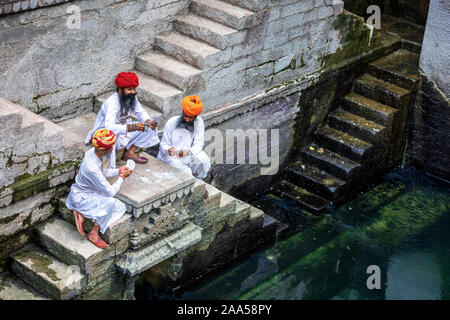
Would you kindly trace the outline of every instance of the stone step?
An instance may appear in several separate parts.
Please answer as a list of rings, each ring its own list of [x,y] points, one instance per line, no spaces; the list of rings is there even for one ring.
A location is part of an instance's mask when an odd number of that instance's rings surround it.
[[[106,230],[104,234],[99,233],[100,237],[109,244],[113,244],[126,237],[132,233],[133,229],[132,215],[126,212],[120,219],[115,222]],[[73,225],[75,228],[76,226],[73,211],[68,209],[65,204],[67,197],[59,198],[58,205],[58,212],[61,218]],[[92,221],[86,218],[83,224],[83,228],[86,233],[90,232],[90,231],[94,225]]]
[[[329,200],[336,200],[340,198],[344,195],[346,182],[322,170],[307,163],[295,162],[287,167],[284,171],[285,175],[285,179],[298,186],[302,187],[308,191],[318,195]]]
[[[407,107],[409,103],[410,93],[407,89],[400,87],[396,85],[374,77],[368,74],[364,74],[364,75],[358,78],[354,81],[353,88],[355,92],[368,98],[382,103],[391,107],[398,109],[402,109],[403,107]]]
[[[404,49],[400,49],[384,57],[372,62],[368,66],[368,73],[375,77],[407,89],[411,89],[417,86],[420,79],[419,72],[418,73],[419,67],[420,55],[411,52]]]
[[[63,300],[67,300],[76,296],[86,286],[86,276],[82,274],[76,266],[65,264],[53,256],[32,244],[11,254],[12,263],[11,267],[14,273],[21,279],[36,289],[54,299]]]
[[[63,162],[67,157],[64,157],[65,153],[65,148],[61,148],[61,145],[68,148],[68,153],[70,153],[70,147],[72,146],[77,147],[71,143],[70,139],[67,143],[65,141],[64,129],[58,125],[50,121],[45,120],[43,133],[39,136],[37,138],[40,150],[41,151],[47,150],[47,151],[51,152],[53,157]],[[82,157],[82,153],[77,155]],[[72,160],[71,158],[66,160]],[[73,155],[73,149],[72,152]],[[77,158],[77,156],[74,157]]]
[[[310,211],[316,212],[324,210],[330,203],[330,201],[316,195],[287,181],[283,180],[274,186],[273,187],[272,192],[276,195],[283,199],[286,199],[307,210],[312,210]]]
[[[139,89],[139,98],[144,104],[149,105],[151,109],[155,109],[160,112],[164,115],[167,116],[172,113],[171,110],[179,111],[179,106],[181,105],[181,101],[183,97],[183,92],[171,85],[163,81],[151,76],[145,75],[141,73],[136,71],[140,81]]]
[[[27,284],[14,275],[9,273],[0,274],[0,300],[50,300],[47,296],[38,291]]]
[[[90,126],[86,126],[84,130],[88,129],[86,133],[83,138],[87,135],[92,128],[95,122],[96,116],[105,100],[111,96],[114,92],[108,92],[103,94],[96,97],[94,105],[94,115],[92,119],[92,114],[87,114],[86,117],[89,117],[87,121],[92,121],[92,124]],[[162,112],[156,109],[145,104],[144,102],[140,101],[141,104],[143,108],[148,114],[152,119],[163,116]],[[141,87],[138,87],[138,99],[140,100],[141,93],[139,89]],[[81,117],[80,120],[82,120]]]
[[[207,69],[229,61],[231,57],[231,51],[229,50],[222,51],[206,43],[191,38],[176,32],[172,32],[166,35],[161,35],[157,36],[155,42],[157,46],[167,53],[181,60],[191,64],[200,69]]]
[[[322,169],[335,176],[347,181],[350,180],[358,175],[360,166],[358,163],[350,159],[340,155],[332,151],[322,147],[314,143],[311,143],[303,149],[302,154],[303,159],[304,159],[318,168]]]
[[[242,8],[220,0],[192,0],[190,7],[191,11],[199,15],[224,24],[235,29],[240,30],[254,26],[260,22],[252,11]]]
[[[318,129],[316,133],[316,137],[320,145],[345,157],[347,157],[358,162],[361,162],[370,157],[373,150],[373,145],[348,134],[344,132],[328,126],[325,126]]]
[[[76,159],[84,156],[84,152],[90,148],[84,144],[84,137],[81,137],[75,133],[63,127],[64,129],[64,161],[68,161]]]
[[[255,11],[263,9],[267,7],[268,6],[268,2],[267,1],[255,0],[226,0],[226,2],[228,2],[236,6],[237,6],[251,10]]]
[[[10,133],[9,134],[18,132],[21,126],[22,121],[22,117],[18,108],[16,108],[16,105],[4,98],[0,97],[0,133],[6,133]]]
[[[17,104],[11,102],[3,98],[0,98],[0,107],[5,110],[0,115],[0,117],[5,117],[5,121],[11,121],[11,123],[6,123],[5,127],[12,131],[16,129],[16,136],[19,135],[24,138],[27,137],[27,141],[31,137],[38,137],[42,135],[44,131],[44,126],[45,122],[49,122],[48,120]],[[18,119],[17,114],[20,118],[20,120]]]
[[[219,49],[223,50],[234,45],[245,41],[247,32],[245,31],[239,31],[204,17],[199,16],[195,14],[188,14],[184,15],[175,16],[174,24],[174,28],[179,32],[190,37],[203,41]]]
[[[342,108],[352,113],[378,123],[384,126],[388,126],[391,125],[395,114],[398,110],[381,103],[358,94],[354,92],[352,92],[344,96],[342,100]]]
[[[201,70],[198,69],[189,64],[185,63],[163,53],[155,51],[151,51],[138,56],[136,60],[136,69],[141,72],[161,79],[173,85],[181,90],[185,90],[188,88],[197,87],[201,85],[200,80]]]
[[[205,183],[205,188],[208,193],[208,198],[205,199],[205,203],[210,209],[214,208],[219,207],[222,202],[222,194],[223,194],[220,190],[209,184]]]
[[[328,118],[328,122],[330,126],[347,133],[355,137],[368,142],[374,144],[378,143],[383,140],[384,133],[385,127],[379,124],[341,109],[337,109],[329,114]]]
[[[84,273],[91,273],[93,265],[97,263],[96,257],[100,256],[103,250],[97,247],[87,240],[86,236],[81,236],[74,225],[62,219],[56,217],[49,220],[45,223],[36,228],[37,240],[40,245],[53,255],[68,265],[75,265]]]

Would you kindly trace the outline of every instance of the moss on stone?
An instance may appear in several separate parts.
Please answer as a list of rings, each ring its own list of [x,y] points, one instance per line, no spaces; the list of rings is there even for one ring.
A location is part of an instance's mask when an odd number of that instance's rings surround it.
[[[6,224],[12,221],[18,216],[19,216],[19,213],[17,213],[10,216],[6,217],[5,217],[1,219],[0,220],[0,224]]]
[[[363,18],[352,14],[341,14],[335,21],[333,25],[335,29],[340,30],[342,34],[341,45],[336,52],[321,57],[321,66],[325,68],[329,67],[334,68],[338,68],[339,63],[345,60],[362,54],[381,45],[381,36],[379,32],[375,30],[373,32],[372,37],[370,37],[371,30],[364,24]]]
[[[41,173],[32,175],[28,173],[25,173],[15,178],[13,183],[4,187],[0,188],[0,195],[5,189],[9,188],[13,190],[13,198],[12,202],[16,202],[20,200],[24,199],[32,195],[49,189],[50,188],[49,179],[54,172],[58,170],[64,172],[68,168],[75,165],[76,166],[79,162],[79,160],[72,160],[64,163],[58,166],[52,167],[48,170],[41,172]]]
[[[22,225],[25,229],[26,228],[31,225],[32,215],[31,213],[23,220]]]
[[[53,261],[48,257],[31,250],[24,250],[19,252],[14,255],[15,259],[20,262],[25,263],[31,260],[32,264],[31,269],[38,273],[42,273],[47,275],[51,280],[56,281],[60,281],[61,279],[57,275],[56,271],[48,267],[53,264]]]

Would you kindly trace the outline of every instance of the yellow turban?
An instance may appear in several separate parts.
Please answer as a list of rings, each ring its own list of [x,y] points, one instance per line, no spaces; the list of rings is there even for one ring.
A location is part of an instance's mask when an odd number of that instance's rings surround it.
[[[200,100],[200,98],[196,95],[192,95],[194,96],[187,96],[182,99],[182,108],[184,112],[187,116],[192,117],[199,115],[202,112],[203,108],[203,104]]]
[[[113,131],[106,129],[98,129],[94,134],[92,139],[92,143],[95,148],[100,149],[108,149],[113,147],[116,142],[116,136]]]

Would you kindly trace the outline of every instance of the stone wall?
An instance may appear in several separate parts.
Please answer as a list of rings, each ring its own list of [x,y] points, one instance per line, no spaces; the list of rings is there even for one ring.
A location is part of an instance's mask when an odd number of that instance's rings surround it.
[[[279,133],[279,144],[275,146],[279,154],[278,165],[278,172],[299,153],[304,146],[311,141],[315,130],[319,127],[335,105],[336,99],[349,91],[354,78],[364,73],[367,63],[381,56],[400,48],[400,41],[395,42],[393,46],[383,47],[380,41],[380,35],[376,33],[369,39],[370,31],[364,23],[362,18],[346,12],[333,22],[333,28],[338,32],[341,42],[337,51],[325,56],[321,56],[319,60],[321,65],[320,71],[301,78],[293,79],[268,90],[258,95],[231,106],[232,111],[224,114],[219,111],[208,115],[205,121],[209,129],[220,130],[222,138],[226,139],[226,129],[240,129],[244,131],[251,129],[277,129]],[[269,175],[261,175],[261,168],[269,168],[269,164],[262,164],[259,160],[259,152],[271,156],[270,143],[270,137],[264,149],[258,144],[258,160],[256,165],[249,163],[249,138],[245,150],[245,163],[239,163],[237,159],[238,153],[236,149],[234,164],[214,164],[210,176],[211,182],[220,189],[245,198],[253,196],[257,192],[261,191],[275,179],[277,172]],[[221,158],[225,161],[226,154],[232,144],[227,148],[226,140],[223,144],[224,154]],[[209,144],[215,142],[214,136],[210,141],[205,141],[205,150],[209,152]]]
[[[186,9],[189,4],[189,0],[137,0],[133,1],[115,0],[84,0],[0,17],[0,41],[2,54],[0,54],[0,95],[52,120],[59,119],[75,112],[92,111],[94,97],[113,85],[113,76],[119,72],[133,68],[136,55],[151,48],[156,34],[169,29],[174,15]],[[68,7],[76,3],[79,7],[81,15],[80,29],[68,29],[67,24],[74,16],[67,12]]]
[[[448,68],[442,67],[450,64],[450,46],[448,40],[450,36],[450,2],[443,0],[431,0],[430,7],[422,49],[420,64],[422,84],[417,97],[412,112],[406,162],[417,167],[426,173],[450,182],[450,161],[448,156],[450,152],[448,142],[450,138],[450,108],[449,104],[450,86],[450,76]]]
[[[0,16],[3,15],[12,14],[24,11],[31,10],[48,6],[54,5],[71,1],[75,0],[0,0]]]
[[[52,120],[58,121],[71,116],[76,111],[81,113],[92,110],[94,97],[112,88],[114,76],[120,71],[133,69],[136,56],[151,49],[156,35],[172,29],[171,23],[175,15],[187,11],[190,0],[162,0],[158,1],[128,0],[93,0],[70,3],[3,16],[0,20],[0,37],[5,49],[0,58],[0,81],[4,84],[0,89],[0,95]],[[342,2],[318,0],[296,0],[282,1],[267,0],[263,1],[233,1],[240,5],[245,5],[259,11],[263,18],[261,24],[247,30],[247,42],[226,49],[232,61],[203,73],[205,86],[191,88],[186,94],[199,93],[209,109],[219,108],[223,105],[266,90],[283,82],[318,71],[321,66],[320,57],[335,52],[340,42],[338,31],[332,27],[335,16],[342,12]],[[66,24],[74,17],[66,11],[73,3],[80,7],[81,15],[80,29],[69,29]]]

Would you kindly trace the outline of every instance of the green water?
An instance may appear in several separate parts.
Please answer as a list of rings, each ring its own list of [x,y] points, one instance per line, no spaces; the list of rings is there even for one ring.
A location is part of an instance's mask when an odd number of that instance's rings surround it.
[[[395,171],[385,177],[384,182],[359,195],[356,199],[321,216],[316,217],[288,202],[266,194],[252,203],[270,214],[289,223],[292,231],[280,238],[237,260],[199,282],[179,295],[177,299],[392,299],[450,299],[450,198],[448,189],[429,180],[413,171]],[[367,274],[367,268],[372,265],[379,266],[380,288],[368,289],[367,280],[373,273]]]

